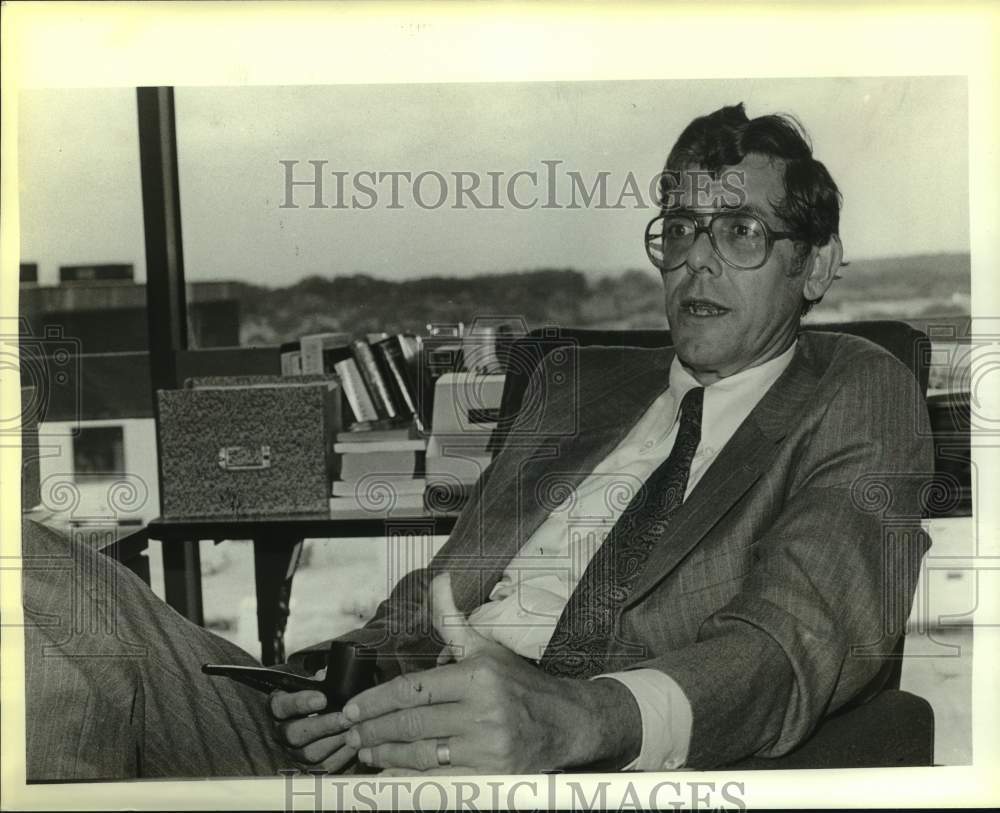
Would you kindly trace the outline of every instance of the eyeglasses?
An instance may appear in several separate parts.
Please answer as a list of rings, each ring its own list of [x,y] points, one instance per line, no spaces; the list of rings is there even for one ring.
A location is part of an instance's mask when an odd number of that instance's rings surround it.
[[[693,213],[661,213],[648,224],[645,231],[645,249],[652,263],[662,271],[672,271],[683,265],[699,234],[708,233],[714,251],[729,265],[742,270],[752,270],[764,266],[770,255],[775,241],[798,237],[796,233],[770,230],[764,222],[754,215],[743,212],[729,211],[700,215]],[[708,217],[707,224],[698,223]]]

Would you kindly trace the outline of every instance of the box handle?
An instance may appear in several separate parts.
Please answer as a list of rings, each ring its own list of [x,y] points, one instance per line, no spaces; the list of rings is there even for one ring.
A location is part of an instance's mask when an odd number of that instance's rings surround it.
[[[270,468],[271,462],[271,451],[269,445],[261,445],[260,447],[232,446],[220,448],[218,455],[218,464],[222,469],[230,471],[260,470]]]

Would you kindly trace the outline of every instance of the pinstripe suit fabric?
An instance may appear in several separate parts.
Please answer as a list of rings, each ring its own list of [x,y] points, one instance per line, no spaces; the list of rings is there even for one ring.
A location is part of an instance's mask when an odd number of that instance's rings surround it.
[[[658,668],[673,677],[691,701],[694,719],[688,765],[703,768],[727,764],[749,755],[780,756],[802,742],[824,716],[857,697],[876,675],[901,634],[912,599],[922,557],[930,543],[920,528],[921,500],[933,470],[931,435],[923,395],[908,368],[874,343],[850,335],[804,331],[790,365],[753,410],[670,521],[620,611],[620,637],[608,644],[609,665]],[[555,470],[570,488],[608,454],[664,387],[673,353],[669,350],[583,348],[569,365],[546,359],[531,380],[516,426],[430,568],[404,578],[366,627],[343,637],[380,647],[385,672],[427,668],[440,646],[430,631],[429,580],[436,570],[450,570],[457,607],[467,613],[485,601],[506,565],[544,519],[538,485]]]

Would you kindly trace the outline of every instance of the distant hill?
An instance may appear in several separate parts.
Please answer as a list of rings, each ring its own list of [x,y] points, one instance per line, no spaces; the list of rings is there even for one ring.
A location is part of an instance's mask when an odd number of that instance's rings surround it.
[[[463,278],[431,277],[401,282],[362,274],[332,277],[312,276],[289,286],[276,288],[233,283],[241,314],[241,344],[272,344],[293,339],[307,333],[344,330],[358,335],[378,331],[423,333],[427,322],[471,322],[477,316],[503,315],[523,318],[530,328],[550,323],[568,326],[614,328],[664,327],[662,285],[655,270],[631,270],[595,277],[575,269],[544,269]],[[971,284],[969,255],[939,254],[851,261],[824,301],[810,315],[811,321],[824,321],[894,317],[915,318],[926,315],[967,315]]]
[[[823,314],[845,319],[903,317],[914,318],[924,315],[949,315],[968,314],[971,291],[971,269],[970,256],[966,254],[936,254],[857,260],[842,270],[841,276],[815,311],[816,316]]]

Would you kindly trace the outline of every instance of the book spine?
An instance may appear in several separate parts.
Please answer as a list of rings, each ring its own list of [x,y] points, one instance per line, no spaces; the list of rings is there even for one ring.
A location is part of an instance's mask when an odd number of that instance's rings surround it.
[[[380,495],[373,499],[349,497],[333,497],[329,499],[329,507],[331,512],[345,511],[352,512],[368,512],[379,513],[397,511],[406,511],[423,513],[425,502],[423,495],[412,495],[386,496]]]
[[[324,351],[337,347],[346,346],[350,341],[350,337],[343,333],[325,333],[302,336],[299,341],[301,356],[302,374],[321,374],[330,370],[324,368]]]
[[[339,480],[333,481],[332,497],[353,497],[373,487],[389,489],[394,494],[404,496],[422,495],[426,488],[426,480],[416,478],[404,479],[387,476],[373,476],[351,481]]]
[[[337,442],[359,443],[366,444],[375,442],[416,440],[419,436],[409,426],[392,429],[378,429],[358,427],[339,432],[337,436]]]
[[[388,374],[387,378],[390,382],[400,405],[399,413],[413,418],[416,423],[418,431],[423,431],[422,423],[418,412],[415,391],[407,370],[406,360],[399,342],[400,337],[396,336],[385,339],[376,344],[374,348],[377,355]]]
[[[386,381],[379,370],[372,349],[365,340],[357,340],[352,343],[352,351],[358,367],[371,395],[379,418],[396,419],[398,414]]]
[[[340,454],[340,470],[339,479],[343,481],[353,481],[375,474],[388,477],[417,478],[423,477],[426,469],[426,453],[421,451],[410,452],[374,452],[362,454]]]
[[[281,353],[281,376],[297,376],[302,374],[301,351],[290,351]]]
[[[340,380],[344,395],[355,421],[360,422],[374,421],[378,419],[378,415],[367,390],[363,379],[353,358],[347,357],[335,363],[334,370]]]
[[[405,361],[405,368],[409,377],[416,406],[416,413],[420,419],[422,427],[427,428],[431,426],[431,422],[433,402],[433,389],[434,385],[426,365],[426,358],[425,349],[421,338],[411,334],[397,334],[397,340]]]
[[[279,348],[280,358],[280,372],[282,376],[301,375],[301,344],[297,341],[282,343]]]
[[[337,441],[334,450],[339,453],[364,454],[376,452],[419,451],[426,451],[426,441],[422,439],[407,439],[403,440],[393,440],[366,442]]]
[[[301,338],[300,347],[300,360],[299,365],[302,374],[321,374],[324,372],[322,354],[322,344],[315,339],[319,338],[309,336]]]

